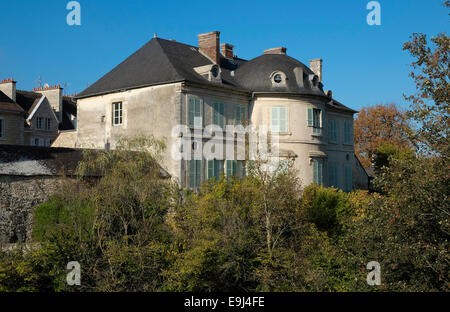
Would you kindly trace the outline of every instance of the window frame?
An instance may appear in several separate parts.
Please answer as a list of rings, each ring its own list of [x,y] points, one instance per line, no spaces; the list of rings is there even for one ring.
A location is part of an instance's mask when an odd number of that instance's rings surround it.
[[[45,130],[47,131],[51,131],[52,129],[52,119],[50,118],[45,118]]]
[[[201,98],[194,96],[188,96],[187,105],[187,125],[191,128],[202,128],[203,126],[203,101]],[[195,124],[196,119],[194,119],[200,117],[201,119],[201,124]],[[193,109],[191,109],[191,105],[193,105]]]
[[[218,126],[223,130],[224,130],[226,123],[225,106],[225,102],[215,101],[212,105],[213,112],[212,116],[213,120],[212,124]]]
[[[323,175],[324,163],[323,159],[321,159],[315,158],[317,159],[312,159],[313,171],[313,182],[318,185],[321,186],[323,186]]]
[[[344,123],[344,144],[348,145],[352,145],[353,143],[353,131],[352,122],[348,120],[345,120]]]
[[[337,144],[338,142],[338,135],[337,131],[338,127],[338,121],[335,119],[329,119],[328,122],[329,131],[328,132],[328,139],[329,143],[333,143]]]
[[[192,159],[187,161],[187,184],[190,189],[198,189],[200,186],[202,182],[202,178],[203,176],[202,172],[203,166],[203,160],[200,160]],[[192,165],[193,164],[194,169],[192,172]]]
[[[112,103],[112,125],[115,126],[122,126],[123,124],[123,102],[121,101],[117,101]],[[120,107],[116,107],[116,105],[118,106]],[[116,113],[118,114],[116,117]],[[117,118],[117,122],[116,124],[116,120]]]
[[[270,131],[274,133],[278,133],[285,134],[289,132],[289,124],[288,111],[288,107],[285,105],[279,105],[275,106],[271,106],[270,111]],[[284,110],[284,119],[281,118],[281,111]],[[284,128],[283,130],[281,126],[283,119],[284,121]],[[278,110],[276,118],[274,112],[276,111]],[[274,123],[275,120],[278,124],[276,126]]]
[[[45,118],[41,117],[36,117],[36,121],[35,128],[41,130],[43,129],[43,119]]]

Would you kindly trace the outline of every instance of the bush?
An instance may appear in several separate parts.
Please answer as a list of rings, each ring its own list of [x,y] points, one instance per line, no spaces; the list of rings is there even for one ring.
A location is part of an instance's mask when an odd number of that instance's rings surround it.
[[[326,188],[312,184],[304,189],[302,204],[310,221],[317,225],[319,230],[327,232],[330,237],[335,238],[343,233],[342,220],[355,212],[350,200],[350,196],[343,192],[343,191],[331,188]]]

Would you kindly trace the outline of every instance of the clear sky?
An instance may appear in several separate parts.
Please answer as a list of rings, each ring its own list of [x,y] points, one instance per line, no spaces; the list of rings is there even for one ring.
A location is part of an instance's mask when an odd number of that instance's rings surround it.
[[[443,0],[381,0],[381,26],[369,26],[366,21],[368,0],[353,0],[237,1],[226,0],[216,1],[175,0],[157,1],[79,0],[81,7],[81,26],[69,26],[66,22],[68,0],[17,1],[2,0],[0,15],[0,79],[12,77],[18,82],[17,89],[29,90],[38,85],[37,80],[40,75],[43,82],[51,85],[67,83],[66,93],[79,93],[117,65],[152,38],[155,32],[161,37],[197,46],[197,34],[214,30],[221,31],[221,41],[235,45],[235,52],[240,58],[249,59],[259,56],[267,48],[286,46],[288,54],[308,65],[310,59],[323,58],[324,89],[331,89],[336,99],[355,109],[374,104],[394,102],[406,107],[402,94],[414,92],[414,84],[408,76],[411,58],[401,47],[413,32],[420,32],[432,35],[449,30],[449,18],[447,10],[442,6]]]

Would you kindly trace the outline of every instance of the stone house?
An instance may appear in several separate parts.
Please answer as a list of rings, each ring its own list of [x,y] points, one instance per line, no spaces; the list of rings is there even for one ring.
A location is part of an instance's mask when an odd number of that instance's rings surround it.
[[[355,157],[353,142],[353,116],[356,112],[335,99],[331,91],[324,91],[324,78],[322,74],[322,59],[311,60],[308,66],[286,54],[287,49],[283,47],[265,50],[263,54],[248,61],[237,57],[231,44],[220,44],[220,33],[215,31],[198,35],[199,43],[198,47],[155,37],[132,55],[77,96],[78,130],[65,139],[64,145],[88,148],[114,148],[121,136],[148,134],[165,139],[168,147],[163,166],[184,186],[196,188],[202,181],[221,174],[243,174],[245,164],[228,155],[212,159],[175,159],[170,151],[179,141],[179,134],[173,135],[172,131],[176,125],[187,125],[193,132],[197,130],[204,131],[206,126],[213,124],[223,128],[227,125],[240,125],[245,119],[251,125],[257,127],[268,126],[271,132],[279,134],[280,159],[291,159],[304,186],[314,182],[322,185],[333,186],[349,191],[359,188],[367,189],[368,176]],[[222,143],[231,140],[236,141],[235,137],[222,139]],[[205,136],[201,136],[200,147],[205,143]],[[197,145],[193,144],[194,151]]]
[[[75,129],[76,123],[76,103],[72,97],[63,96],[63,89],[59,86],[55,86],[35,89],[31,91],[16,90],[16,82],[12,79],[5,79],[0,84],[0,144],[30,145],[35,146],[50,146],[60,132],[61,131],[69,131]]]

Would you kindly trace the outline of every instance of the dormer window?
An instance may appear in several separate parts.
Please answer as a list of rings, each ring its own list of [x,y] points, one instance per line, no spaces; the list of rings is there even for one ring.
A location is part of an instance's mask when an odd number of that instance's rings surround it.
[[[286,80],[286,75],[283,73],[279,71],[275,71],[277,72],[273,72],[270,76],[271,81],[273,86],[282,86],[285,84]]]
[[[274,77],[274,79],[273,79],[275,83],[281,83],[282,81],[282,76],[280,74],[276,74]]]
[[[218,65],[217,67],[216,65],[211,68],[211,73],[214,78],[216,78],[218,76],[219,72]]]

